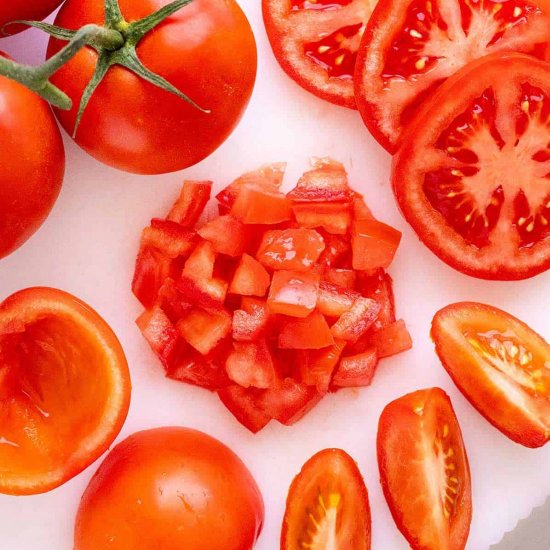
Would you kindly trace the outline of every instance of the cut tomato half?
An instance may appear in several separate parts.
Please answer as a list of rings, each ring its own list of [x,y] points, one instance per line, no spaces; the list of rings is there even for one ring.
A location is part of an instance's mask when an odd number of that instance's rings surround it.
[[[511,53],[488,57],[471,64],[446,82],[410,126],[402,147],[396,157],[393,172],[393,186],[402,212],[422,241],[443,260],[456,269],[478,278],[508,280],[528,278],[550,268],[550,104],[550,65],[526,55]]]
[[[364,481],[354,460],[345,451],[338,449],[327,449],[318,453],[308,460],[291,484],[288,495],[281,537],[281,550],[371,550],[371,519],[368,494]]]
[[[375,0],[262,0],[264,22],[268,37],[279,64],[292,79],[305,89],[321,98],[333,103],[355,109],[353,82],[357,53],[365,26],[375,4]]]
[[[440,388],[431,388],[408,394],[388,404],[383,411],[379,422],[377,442],[378,461],[383,491],[396,525],[405,537],[413,550],[464,550],[468,536],[472,514],[471,482],[468,461],[459,425],[448,396]]]
[[[106,451],[120,431],[128,411],[131,391],[129,371],[123,350],[116,336],[104,320],[88,306],[70,294],[50,288],[31,288],[16,293],[0,304],[0,400],[1,404],[0,461],[2,468],[0,479],[0,492],[15,495],[37,494],[56,488],[81,472]]]
[[[466,0],[379,0],[364,34],[358,56],[355,79],[357,105],[367,126],[375,138],[389,151],[394,154],[402,140],[403,132],[424,100],[430,100],[438,86],[457,71],[471,62],[490,54],[509,51],[523,52],[545,58],[549,52],[550,2],[546,0],[484,0],[471,2]]]
[[[438,354],[445,368],[458,387],[476,409],[496,427],[514,441],[528,447],[539,447],[547,443],[550,438],[550,345],[525,324],[507,313],[491,306],[475,303],[464,302],[450,305],[435,314],[432,326],[432,334]]]

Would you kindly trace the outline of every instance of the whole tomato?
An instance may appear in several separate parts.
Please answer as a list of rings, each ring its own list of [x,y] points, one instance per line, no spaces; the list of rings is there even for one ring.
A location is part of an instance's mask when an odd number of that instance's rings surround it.
[[[0,3],[0,28],[9,22],[22,19],[29,20],[42,20],[51,13],[64,1],[62,0],[6,0]],[[16,25],[6,28],[7,34],[14,34],[23,30],[25,27]]]
[[[115,447],[102,464],[84,493],[76,518],[74,550],[153,550],[251,550],[260,534],[264,517],[264,505],[259,489],[247,468],[231,450],[215,439],[195,430],[174,427],[156,429],[135,433]]]
[[[63,142],[54,117],[47,103],[22,85],[4,77],[0,77],[0,258],[5,257],[23,244],[40,226],[46,218],[54,204],[62,184],[65,167],[65,158]]]
[[[143,174],[164,173],[182,169],[195,164],[209,155],[228,137],[241,117],[251,95],[255,80],[257,61],[255,40],[247,18],[234,0],[194,0],[164,21],[137,43],[137,57],[146,68],[161,76],[208,112],[203,112],[180,98],[148,82],[120,65],[112,66],[93,94],[85,110],[75,137],[77,144],[100,161],[126,171]],[[73,109],[55,112],[64,128],[72,135],[82,95],[96,68],[98,55],[92,48],[85,48],[50,79],[73,100]],[[89,23],[102,25],[104,21],[105,0],[67,0],[58,14],[55,25],[76,30]],[[125,21],[120,27],[149,15],[168,4],[171,0],[119,0],[120,9]],[[66,43],[52,37],[48,50],[48,57],[54,54]]]

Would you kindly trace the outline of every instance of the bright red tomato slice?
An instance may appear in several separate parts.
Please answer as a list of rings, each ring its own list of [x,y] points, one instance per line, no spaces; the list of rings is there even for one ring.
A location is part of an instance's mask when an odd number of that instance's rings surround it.
[[[290,487],[282,530],[281,543],[281,550],[367,550],[371,548],[371,517],[367,490],[357,465],[349,455],[340,449],[327,449],[318,453],[308,460]]]
[[[366,24],[375,4],[375,0],[262,0],[263,14],[267,33],[277,60],[290,77],[307,90],[321,98],[336,104],[355,109],[356,105],[354,96],[353,77],[360,41]]]
[[[461,434],[460,428],[448,396],[440,388],[431,388],[408,394],[390,403],[383,411],[379,421],[377,445],[382,488],[396,524],[414,550],[463,550],[467,541],[472,513],[471,487],[468,461]]]
[[[432,326],[432,336],[436,345],[436,350],[444,366],[456,384],[476,409],[509,438],[528,447],[540,447],[550,440],[550,345],[541,337],[521,321],[499,309],[482,304],[465,302],[447,306],[435,315]]]
[[[359,52],[355,79],[357,104],[367,126],[377,140],[390,152],[396,152],[403,130],[422,101],[431,96],[439,84],[471,61],[495,52],[516,51],[544,57],[548,50],[550,18],[550,3],[546,0],[475,0],[381,0],[374,11],[364,35]]]
[[[550,109],[550,65],[526,55],[510,53],[488,57],[471,64],[446,82],[411,124],[394,164],[393,183],[397,199],[404,215],[424,243],[436,254],[455,269],[480,278],[507,280],[527,278],[550,268],[550,126],[548,120]]]

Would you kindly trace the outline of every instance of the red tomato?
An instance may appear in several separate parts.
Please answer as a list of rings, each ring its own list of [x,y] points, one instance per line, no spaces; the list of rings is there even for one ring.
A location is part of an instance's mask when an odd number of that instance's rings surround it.
[[[256,50],[254,37],[247,19],[235,1],[196,0],[178,11],[137,44],[137,55],[145,66],[165,79],[211,113],[203,113],[183,100],[145,81],[119,66],[112,67],[94,93],[85,111],[75,138],[78,145],[100,161],[126,171],[147,174],[175,171],[197,163],[213,152],[229,135],[239,120],[250,98],[256,75]],[[55,111],[64,128],[72,135],[75,124],[80,98],[96,67],[97,53],[86,47],[50,79],[74,101],[71,111]],[[104,20],[104,0],[67,0],[58,14],[55,24],[65,28],[77,29],[89,23],[102,24]],[[119,0],[121,12],[127,21],[132,22],[148,15],[168,4],[170,0]],[[48,50],[48,56],[54,55],[65,43],[52,38]]]
[[[105,321],[87,305],[73,296],[58,290],[46,288],[32,288],[17,292],[0,304],[0,351],[1,365],[0,388],[2,419],[0,458],[3,469],[0,479],[0,492],[15,495],[38,494],[54,489],[80,473],[106,451],[121,429],[129,409],[131,386],[126,358],[117,338]]]
[[[0,259],[14,251],[30,238],[45,220],[53,206],[61,188],[65,167],[65,157],[62,139],[54,118],[48,105],[35,94],[17,82],[0,76]],[[1,14],[5,7],[0,7]]]
[[[467,2],[460,0],[379,0],[363,36],[356,67],[355,84],[357,104],[364,121],[375,138],[389,151],[394,153],[402,141],[403,132],[421,103],[432,96],[436,88],[447,78],[472,61],[492,53],[510,51],[529,53],[543,58],[549,54],[550,1],[546,0],[514,0]]]
[[[319,276],[313,273],[299,273],[291,271],[283,271],[281,270],[274,273],[267,302],[268,308],[271,313],[275,313],[287,315],[293,317],[305,318],[315,309],[318,297],[319,281]]]
[[[55,10],[64,0],[11,0],[0,3],[0,28],[4,26],[5,24],[15,20],[42,20]],[[6,27],[5,32],[8,34],[14,34],[23,30],[27,27],[15,26]]]
[[[547,443],[550,438],[550,345],[541,337],[521,321],[499,309],[483,304],[465,302],[447,306],[435,315],[432,326],[432,337],[435,343],[437,352],[445,368],[459,388],[477,410],[510,439],[528,447],[539,447]]]
[[[172,427],[155,429],[136,433],[117,445],[102,463],[83,495],[76,519],[74,543],[75,550],[95,550],[108,547],[114,550],[149,550],[155,548],[166,550],[250,550],[254,545],[262,528],[264,517],[264,507],[261,494],[251,474],[237,455],[219,441],[203,433],[189,429]]]
[[[511,53],[491,56],[470,64],[446,82],[410,125],[394,164],[393,185],[402,212],[424,243],[436,254],[455,269],[479,278],[508,280],[527,278],[550,268],[550,154],[548,150],[550,128],[546,123],[550,105],[550,65],[526,55]]]
[[[334,344],[334,340],[328,324],[325,318],[319,311],[315,311],[305,318],[292,318],[286,319],[281,322],[281,328],[278,339],[278,347],[282,349],[304,349],[315,350],[325,348]]]
[[[353,263],[353,268],[357,270],[372,270],[389,267],[393,260],[402,236],[399,231],[388,225],[373,219],[359,219],[353,224],[352,239]]]
[[[464,550],[468,536],[472,514],[471,484],[468,461],[459,425],[448,397],[440,388],[431,388],[411,393],[392,402],[386,406],[380,418],[377,437],[378,460],[382,487],[394,520],[413,550]]]
[[[277,60],[288,75],[304,88],[317,96],[333,103],[356,109],[352,79],[355,67],[357,53],[364,28],[375,4],[374,0],[262,0],[263,14],[267,33]]]
[[[318,453],[308,460],[290,486],[282,529],[280,550],[301,550],[305,548],[313,550],[371,550],[371,517],[367,490],[357,465],[349,455],[340,449],[327,449]]]

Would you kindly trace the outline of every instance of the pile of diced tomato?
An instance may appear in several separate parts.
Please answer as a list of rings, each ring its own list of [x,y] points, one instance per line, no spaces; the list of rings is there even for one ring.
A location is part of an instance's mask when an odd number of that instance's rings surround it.
[[[360,195],[349,187],[344,166],[327,159],[319,159],[300,179],[296,187],[287,194],[280,191],[285,165],[270,165],[242,176],[216,195],[219,214],[206,221],[203,212],[210,198],[212,182],[185,182],[179,198],[165,219],[154,219],[143,232],[133,283],[133,291],[146,309],[136,322],[148,342],[161,361],[168,377],[216,391],[223,403],[245,427],[256,433],[273,419],[289,426],[304,416],[327,392],[370,384],[379,360],[410,348],[412,342],[402,319],[396,321],[391,278],[385,271],[395,255],[402,234],[374,218]]]

